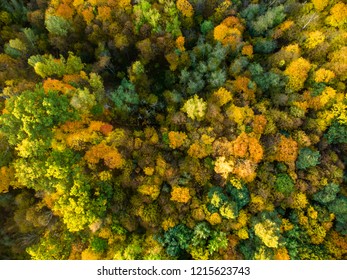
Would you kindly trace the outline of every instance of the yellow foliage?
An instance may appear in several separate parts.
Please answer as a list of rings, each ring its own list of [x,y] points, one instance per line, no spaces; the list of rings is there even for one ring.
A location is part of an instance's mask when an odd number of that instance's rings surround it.
[[[347,123],[347,106],[346,104],[347,102],[337,102],[333,107],[333,113],[335,117],[340,124],[342,124],[346,125]],[[347,95],[346,93],[345,100],[347,100]]]
[[[160,193],[160,187],[157,185],[142,185],[138,188],[138,192],[144,195],[146,195],[150,196],[152,200],[153,200],[157,199]]]
[[[311,0],[311,1],[313,4],[315,9],[320,12],[321,11],[329,4],[329,0]]]
[[[242,184],[240,180],[235,177],[231,177],[229,181],[236,189],[242,189]]]
[[[266,207],[266,202],[262,197],[258,195],[253,195],[255,194],[251,193],[251,207],[258,212],[259,212],[263,211]]]
[[[306,80],[308,76],[308,73],[311,67],[311,64],[305,59],[301,57],[291,62],[284,72],[284,74],[288,76],[289,80],[287,85],[289,89],[293,90],[294,91],[298,91],[302,89]]]
[[[112,178],[112,173],[108,171],[103,171],[99,173],[98,174],[98,175],[101,181],[110,181]]]
[[[191,198],[189,191],[189,188],[176,186],[173,186],[171,193],[171,200],[174,201],[182,203],[187,203]]]
[[[307,210],[307,216],[312,219],[317,219],[318,215],[318,213],[314,208],[313,206],[309,206]]]
[[[243,47],[241,53],[244,55],[248,56],[250,58],[254,57],[253,56],[253,46],[249,44],[244,46]]]
[[[281,228],[282,233],[284,231],[288,231],[293,229],[294,227],[294,226],[288,219],[284,219],[283,217],[282,221]]]
[[[193,7],[188,0],[177,0],[176,4],[177,8],[184,16],[188,17],[192,17],[194,13]]]
[[[253,109],[247,106],[243,107],[239,107],[234,105],[231,105],[227,110],[226,112],[230,120],[234,121],[240,126],[244,123],[248,123],[246,122],[251,121],[254,115]]]
[[[188,153],[188,155],[194,158],[200,159],[208,156],[212,151],[212,147],[209,145],[205,145],[199,142],[194,142],[190,147],[187,153]]]
[[[100,260],[101,258],[101,254],[94,252],[91,248],[87,248],[89,249],[84,250],[81,255],[82,260]]]
[[[319,83],[322,82],[327,83],[331,80],[335,78],[335,73],[333,71],[324,69],[325,68],[321,68],[315,72],[315,82]]]
[[[194,95],[194,97],[187,100],[181,110],[186,113],[187,113],[188,117],[192,119],[193,120],[197,119],[199,121],[203,119],[205,115],[207,107],[207,105],[202,98],[199,98],[198,95]]]
[[[277,248],[278,246],[279,237],[275,234],[276,226],[276,224],[270,220],[269,221],[268,219],[261,223],[257,223],[254,227],[255,234],[259,237],[266,246],[270,248]]]
[[[215,101],[218,106],[222,106],[231,101],[232,101],[232,95],[229,91],[222,87],[220,88],[212,94],[212,97],[214,101]]]
[[[223,20],[223,22],[214,28],[214,38],[215,40],[220,42],[224,45],[229,45],[233,48],[235,48],[237,44],[241,42],[242,38],[242,34],[244,29],[244,26],[243,26],[238,18],[233,16],[231,17],[227,17],[227,18]]]
[[[237,217],[235,212],[231,205],[227,203],[225,204],[221,207],[220,207],[219,211],[222,217],[223,217],[230,220],[235,219]]]
[[[312,98],[312,100],[317,99],[319,104],[320,105],[316,108],[315,108],[312,106],[310,106],[317,110],[320,109],[321,109],[330,101],[334,100],[334,97],[335,99],[337,93],[336,92],[333,88],[329,87],[326,87],[322,93],[320,94],[322,95]]]
[[[237,236],[241,239],[244,240],[249,238],[249,236],[248,231],[246,227],[242,228],[236,232]]]
[[[164,220],[162,223],[162,227],[164,231],[166,231],[171,228],[175,226],[176,224],[176,222],[172,219],[174,218],[169,217],[165,219]]]
[[[218,174],[220,174],[223,178],[227,179],[228,175],[234,171],[234,162],[230,160],[227,161],[225,157],[218,157],[215,162],[215,164],[214,171]]]
[[[318,30],[311,32],[308,34],[308,38],[306,39],[304,44],[306,48],[311,49],[315,48],[318,45],[324,42],[325,38],[325,37],[324,33]]]
[[[300,54],[300,48],[298,44],[292,44],[290,45],[289,45],[283,48],[284,51],[290,53],[298,55]]]
[[[152,176],[153,175],[155,170],[154,169],[153,167],[145,167],[143,170],[146,175],[148,176]]]
[[[326,23],[334,27],[339,27],[345,25],[347,22],[347,6],[345,3],[341,2],[340,2],[336,4],[330,9],[330,17],[329,15],[326,19]]]
[[[301,193],[296,193],[293,198],[292,208],[293,207],[295,209],[302,209],[306,207],[308,203],[308,201],[306,195],[307,194]]]
[[[187,137],[187,135],[183,132],[170,131],[168,134],[169,140],[170,141],[169,146],[174,149],[175,149],[183,145]]]

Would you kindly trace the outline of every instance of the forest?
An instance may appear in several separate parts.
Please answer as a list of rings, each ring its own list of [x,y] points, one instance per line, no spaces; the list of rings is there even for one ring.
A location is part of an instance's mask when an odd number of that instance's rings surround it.
[[[69,260],[347,260],[347,3],[343,0],[1,0],[0,9],[0,259]]]

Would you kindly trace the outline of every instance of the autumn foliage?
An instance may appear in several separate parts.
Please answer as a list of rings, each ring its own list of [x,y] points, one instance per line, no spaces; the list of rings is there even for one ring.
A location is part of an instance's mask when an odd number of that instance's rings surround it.
[[[281,1],[119,0],[3,0],[0,6],[0,258],[46,260],[60,259],[136,260],[201,259],[341,260],[347,258],[347,204],[346,181],[347,145],[347,4],[340,0]]]

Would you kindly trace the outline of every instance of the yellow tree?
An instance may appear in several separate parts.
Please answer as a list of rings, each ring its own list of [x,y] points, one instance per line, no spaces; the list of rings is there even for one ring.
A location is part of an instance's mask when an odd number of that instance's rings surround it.
[[[298,91],[302,89],[306,80],[308,76],[308,73],[311,68],[311,66],[310,62],[305,59],[301,57],[291,62],[284,72],[284,74],[288,76],[289,80],[287,86],[290,90],[294,91]]]

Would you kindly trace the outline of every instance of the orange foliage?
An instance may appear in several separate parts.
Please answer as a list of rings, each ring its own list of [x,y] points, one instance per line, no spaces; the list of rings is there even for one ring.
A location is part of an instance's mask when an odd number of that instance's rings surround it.
[[[273,37],[274,39],[278,39],[278,38],[282,37],[285,32],[286,31],[290,29],[294,24],[294,22],[290,20],[287,20],[282,23],[274,30]]]
[[[125,162],[121,155],[116,148],[108,146],[103,143],[101,143],[91,147],[86,153],[84,157],[85,160],[89,163],[94,164],[98,164],[101,158],[102,159],[103,159],[106,166],[112,169],[117,168],[121,168]]]
[[[111,20],[111,8],[107,6],[101,6],[103,7],[98,7],[98,14],[97,19],[98,19],[102,21],[107,21]]]
[[[237,137],[237,139],[232,142],[233,148],[233,152],[232,152],[234,156],[244,158],[248,157],[252,162],[256,163],[260,162],[263,157],[263,149],[261,145],[257,139],[251,137],[244,132]]]
[[[238,177],[242,179],[246,182],[251,182],[255,179],[256,175],[256,169],[257,165],[253,162],[251,160],[245,159],[247,160],[240,161],[238,162],[233,171],[233,173],[237,175]]]
[[[275,254],[274,259],[277,260],[290,260],[290,257],[286,248],[284,247],[282,248],[278,248],[275,252]]]
[[[247,57],[252,58],[253,56],[253,46],[249,44],[247,45],[246,45],[242,48],[242,52],[240,52],[244,55],[249,56]]]
[[[185,38],[183,36],[179,36],[176,40],[176,46],[179,50],[183,52],[184,50],[185,52],[184,42],[185,44]]]
[[[49,90],[56,91],[58,91],[64,93],[65,95],[68,91],[76,89],[75,88],[75,87],[55,79],[47,78],[43,83],[43,88],[46,94]]]
[[[82,14],[83,18],[87,24],[88,25],[90,25],[93,20],[94,20],[94,16],[93,9],[92,7],[88,7],[88,8],[82,11]]]
[[[170,141],[169,146],[174,149],[175,149],[183,145],[185,140],[187,137],[187,135],[183,132],[179,132],[171,131],[168,133],[169,141]]]
[[[72,20],[74,14],[74,10],[68,5],[64,3],[63,3],[59,5],[55,13],[59,16],[64,18],[68,20]]]
[[[216,212],[216,213],[211,214],[208,218],[207,216],[207,221],[212,225],[216,225],[221,223],[222,221],[222,219],[219,213]]]
[[[109,124],[105,123],[107,124],[103,124],[100,128],[100,132],[106,136],[107,136],[112,132],[113,128],[113,126]]]
[[[68,84],[77,83],[81,83],[84,79],[85,81],[87,77],[84,77],[84,72],[79,73],[81,74],[68,74],[64,75],[62,81],[63,79],[63,82]]]
[[[8,192],[11,181],[14,175],[14,170],[5,166],[4,166],[0,168],[0,178],[1,176],[0,185],[0,194]]]
[[[254,119],[252,124],[253,130],[253,132],[257,134],[262,134],[264,132],[267,122],[267,120],[265,116],[263,115],[257,115],[253,117],[255,118]]]
[[[240,76],[239,75],[233,83],[235,91],[243,95],[244,100],[250,101],[254,100],[256,88],[255,83],[253,83],[254,87],[255,88],[249,88],[249,86],[251,82],[247,77]]]
[[[298,154],[298,145],[296,141],[291,138],[288,138],[282,135],[279,143],[276,148],[277,148],[275,157],[277,161],[281,161],[287,163],[292,163],[296,161]]]

